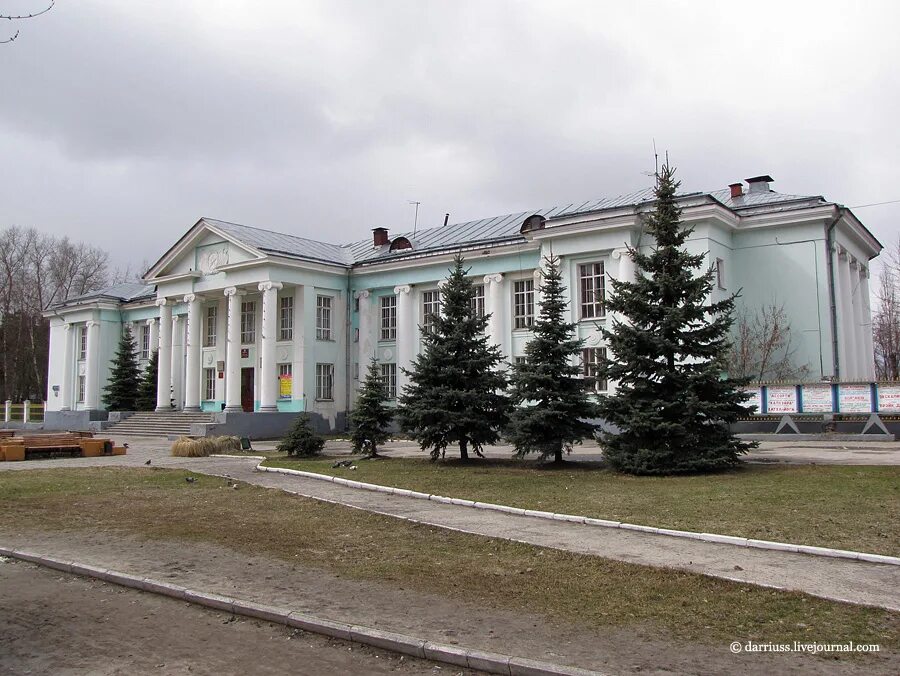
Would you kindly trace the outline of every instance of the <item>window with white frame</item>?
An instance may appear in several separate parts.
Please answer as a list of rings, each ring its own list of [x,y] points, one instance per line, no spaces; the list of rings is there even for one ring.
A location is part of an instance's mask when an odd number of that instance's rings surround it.
[[[605,317],[605,271],[603,261],[579,265],[579,276],[581,319]]]
[[[716,258],[716,276],[718,288],[723,290],[726,289],[725,278],[725,261],[720,258]]]
[[[515,329],[529,328],[533,326],[534,320],[534,281],[530,279],[515,281],[513,289],[514,325]]]
[[[316,336],[318,340],[332,340],[332,297],[325,295],[318,295],[316,309]]]
[[[216,399],[216,370],[213,368],[203,368],[204,375],[204,400],[208,401],[212,401]]]
[[[291,341],[293,337],[294,309],[294,295],[284,295],[279,300],[279,340],[284,341]]]
[[[479,318],[485,316],[485,288],[484,284],[476,284],[472,286],[474,291],[471,303],[475,314]]]
[[[211,305],[206,308],[204,339],[204,347],[215,347],[217,342],[217,330],[218,308],[216,305]]]
[[[333,400],[334,365],[329,363],[316,363],[316,400]]]
[[[146,324],[142,324],[140,328],[140,344],[139,359],[144,360],[148,360],[150,357],[150,326]]]
[[[514,359],[514,364],[517,365],[525,365],[527,362],[527,357],[525,356],[515,356]]]
[[[280,399],[291,399],[292,395],[292,389],[293,385],[292,380],[292,363],[279,363],[278,368],[279,396]]]
[[[424,291],[422,297],[422,328],[423,332],[428,333],[433,332],[435,315],[440,314],[440,304],[441,302],[439,289],[438,290]]]
[[[599,376],[599,371],[601,363],[606,359],[607,353],[607,348],[584,348],[582,351],[582,362],[584,382],[585,389],[589,391],[602,392],[606,392],[608,388],[607,380]]]
[[[79,352],[78,360],[82,361],[86,360],[87,344],[87,328],[84,324],[78,328]]]
[[[86,376],[82,375],[78,375],[78,380],[77,403],[85,403],[86,387]]]
[[[397,395],[397,367],[396,363],[384,363],[380,365],[381,381],[385,391],[385,395],[387,399],[396,399]]]
[[[380,340],[395,340],[397,332],[397,297],[392,294],[380,297]]]
[[[243,301],[241,304],[241,344],[246,345],[255,343],[256,337],[256,303],[253,301]]]

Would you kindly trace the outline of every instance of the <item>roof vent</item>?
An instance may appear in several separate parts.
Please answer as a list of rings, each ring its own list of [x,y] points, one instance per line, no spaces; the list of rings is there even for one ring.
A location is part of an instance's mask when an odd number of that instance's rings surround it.
[[[735,183],[729,184],[731,198],[734,199],[743,196],[743,185],[740,181]]]
[[[775,180],[772,177],[767,175],[755,176],[757,177],[747,178],[746,180],[749,185],[749,193],[768,192],[771,190],[769,184]]]
[[[545,228],[546,219],[543,216],[537,214],[529,216],[525,219],[520,229],[520,233],[525,233]]]
[[[389,239],[388,229],[383,227],[373,228],[373,245],[375,248],[389,244],[390,240]]]
[[[408,249],[413,249],[413,243],[407,238],[403,236],[399,236],[391,242],[389,250],[394,251]]]

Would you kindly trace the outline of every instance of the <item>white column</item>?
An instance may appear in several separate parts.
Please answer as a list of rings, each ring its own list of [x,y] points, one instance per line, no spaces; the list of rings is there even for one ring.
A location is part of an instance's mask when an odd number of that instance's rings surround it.
[[[541,311],[541,299],[542,297],[541,288],[543,281],[542,269],[543,263],[543,258],[541,258],[538,267],[533,271],[534,287],[534,314],[535,322],[539,318]]]
[[[874,357],[874,345],[873,330],[871,314],[871,303],[869,285],[868,281],[869,275],[869,271],[868,267],[860,266],[860,297],[862,301],[863,356],[861,377],[872,382],[875,378]]]
[[[398,295],[397,304],[397,340],[396,344],[398,393],[402,393],[408,384],[408,377],[404,374],[402,369],[410,369],[414,357],[417,326],[411,285],[398,285],[393,291]]]
[[[73,356],[74,358],[74,343],[73,343],[76,331],[72,331],[72,324],[66,323],[64,329],[64,351],[63,374],[60,394],[62,411],[69,411],[72,407],[73,392],[72,388],[74,367]]]
[[[152,356],[152,353],[158,349],[159,338],[158,325],[158,321],[156,318],[152,318],[145,321],[149,328],[149,347],[150,353],[147,357]]]
[[[86,323],[87,336],[86,347],[85,382],[85,409],[94,410],[99,408],[100,395],[99,382],[99,322],[91,320]]]
[[[840,292],[842,300],[843,316],[840,320],[841,331],[845,344],[845,360],[842,367],[842,380],[858,379],[856,361],[857,351],[854,328],[851,280],[851,255],[845,250],[840,262]]]
[[[171,351],[172,397],[174,403],[173,408],[178,409],[183,408],[183,397],[184,359],[184,329],[182,329],[181,319],[181,315],[173,315],[172,320],[172,347]]]
[[[852,314],[853,322],[852,328],[853,332],[854,356],[853,361],[857,379],[866,379],[865,358],[864,354],[866,344],[863,333],[863,314],[860,275],[861,266],[857,260],[853,258],[850,268],[850,286],[853,310]]]
[[[241,384],[240,380],[241,370],[241,340],[240,329],[241,297],[245,294],[234,287],[228,287],[223,291],[228,300],[227,319],[226,370],[226,412],[235,412],[242,411],[241,400]]]
[[[161,298],[156,301],[160,313],[158,335],[158,372],[157,395],[156,411],[171,411],[172,358],[172,305],[168,305],[166,298]]]
[[[195,412],[200,410],[201,353],[201,314],[202,302],[194,293],[184,295],[184,302],[188,304],[185,382],[185,412]]]
[[[612,254],[613,258],[618,260],[618,272],[617,279],[621,281],[627,281],[631,282],[635,281],[636,275],[636,264],[626,248],[615,249]]]
[[[261,331],[262,337],[260,349],[261,354],[260,365],[260,412],[277,412],[278,383],[276,369],[276,336],[278,329],[278,314],[277,303],[278,291],[284,286],[278,282],[266,281],[259,283],[258,288],[262,293],[262,322]]]
[[[369,290],[361,290],[356,293],[359,305],[359,333],[358,348],[359,380],[360,382],[364,379],[366,370],[370,361],[374,354],[373,342],[372,301],[370,300],[371,294]]]
[[[485,312],[490,314],[487,329],[490,342],[498,346],[504,357],[508,357],[509,352],[506,342],[507,333],[506,328],[507,306],[502,273],[488,274],[483,279],[485,290]]]
[[[844,267],[841,256],[844,251],[842,247],[834,245],[832,253],[832,268],[836,321],[835,331],[836,335],[838,361],[841,380],[849,379],[849,372],[847,343],[844,326],[847,321],[846,315],[848,310],[845,298],[846,279],[843,271]]]

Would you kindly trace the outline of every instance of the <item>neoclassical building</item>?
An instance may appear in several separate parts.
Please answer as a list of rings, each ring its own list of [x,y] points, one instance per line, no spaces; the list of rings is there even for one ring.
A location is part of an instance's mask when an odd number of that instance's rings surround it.
[[[652,246],[643,232],[644,216],[653,208],[651,190],[625,196],[518,213],[392,235],[387,228],[374,228],[371,238],[342,245],[202,217],[168,249],[138,284],[123,284],[62,303],[48,311],[51,327],[47,425],[69,426],[104,418],[101,395],[123,326],[131,326],[143,365],[155,349],[159,352],[158,411],[209,412],[220,423],[252,417],[255,425],[281,417],[270,414],[306,411],[333,428],[342,428],[369,359],[376,358],[392,398],[405,386],[403,371],[421,348],[420,329],[428,313],[439,307],[442,282],[456,252],[462,252],[477,287],[476,310],[490,314],[489,335],[511,362],[522,358],[540,302],[540,260],[551,252],[560,257],[570,299],[570,314],[584,343],[583,358],[585,374],[606,350],[598,328],[610,320],[603,303],[609,277],[630,278],[636,273],[626,248]],[[806,366],[811,380],[870,381],[874,376],[869,294],[869,261],[880,253],[881,245],[849,209],[820,197],[773,192],[770,177],[760,176],[715,192],[682,194],[683,222],[695,228],[688,247],[705,254],[717,273],[716,298],[741,290],[739,305],[751,310],[773,303],[782,305],[790,318],[797,364]],[[615,385],[599,382],[593,386],[602,393]]]

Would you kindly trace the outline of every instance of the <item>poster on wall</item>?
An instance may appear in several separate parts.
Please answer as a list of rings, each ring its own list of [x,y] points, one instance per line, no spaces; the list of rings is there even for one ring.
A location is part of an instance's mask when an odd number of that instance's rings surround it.
[[[877,386],[878,396],[878,410],[881,412],[900,412],[900,384],[880,384]]]
[[[817,413],[832,412],[833,408],[832,387],[827,384],[802,385],[802,404],[803,412],[808,413]]]
[[[282,399],[290,399],[292,395],[292,376],[288,375],[281,375],[279,378],[279,397]]]
[[[860,384],[858,385],[840,385],[838,401],[840,413],[871,413],[872,407],[871,387],[867,384]]]
[[[743,405],[751,408],[753,414],[761,414],[761,388],[757,387],[748,387],[743,390],[751,396]]]
[[[767,389],[767,412],[771,414],[796,413],[798,409],[797,406],[797,395],[796,386],[791,385],[787,386],[769,386]]]

